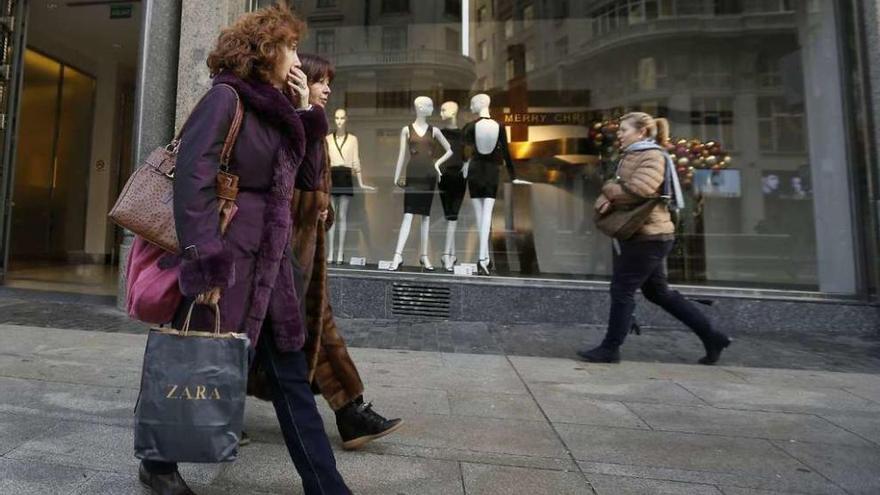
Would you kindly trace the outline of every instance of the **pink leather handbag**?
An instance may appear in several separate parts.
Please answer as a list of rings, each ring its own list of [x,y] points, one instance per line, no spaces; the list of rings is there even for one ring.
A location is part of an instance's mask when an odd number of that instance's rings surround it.
[[[182,300],[182,295],[178,286],[179,266],[161,267],[158,261],[169,253],[139,236],[135,236],[129,255],[126,273],[126,309],[129,316],[134,319],[153,324],[164,324],[170,322]]]

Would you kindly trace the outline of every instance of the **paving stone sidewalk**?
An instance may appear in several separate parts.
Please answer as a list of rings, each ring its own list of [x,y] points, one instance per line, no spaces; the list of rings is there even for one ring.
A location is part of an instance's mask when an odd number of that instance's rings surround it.
[[[600,342],[605,327],[594,325],[531,324],[513,325],[482,323],[410,320],[406,321],[337,319],[342,332],[350,346],[387,349],[438,352],[572,358],[576,349]],[[880,329],[874,334],[853,334],[830,329],[822,333],[786,333],[770,329],[764,334],[733,335],[737,342],[723,355],[723,364],[738,366],[871,373],[880,373]],[[29,297],[21,298],[22,291],[5,291],[0,288],[0,323],[43,327],[143,334],[148,327],[127,318],[125,314],[106,304],[93,304],[68,296],[52,297],[38,293],[24,293]],[[703,354],[699,341],[684,327],[669,328],[645,328],[642,334],[630,336],[623,350],[624,359],[643,362],[693,363]]]
[[[406,418],[404,429],[355,453],[336,451],[340,469],[357,494],[455,495],[664,494],[686,495],[833,494],[878,494],[880,485],[880,375],[728,366],[715,367],[630,361],[617,365],[589,365],[569,359],[540,357],[354,348],[352,352],[367,386],[367,396],[381,412]],[[136,399],[145,334],[76,330],[0,324],[0,495],[59,494],[147,494],[136,480],[137,461],[132,455],[132,408]],[[182,471],[199,495],[302,493],[269,404],[253,400],[248,403],[246,425],[254,440],[236,463],[225,465],[183,465]],[[340,444],[331,413],[319,400],[326,427],[335,445]]]

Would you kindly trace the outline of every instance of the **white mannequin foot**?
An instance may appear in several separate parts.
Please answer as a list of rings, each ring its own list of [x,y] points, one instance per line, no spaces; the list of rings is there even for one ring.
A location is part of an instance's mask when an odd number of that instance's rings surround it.
[[[490,259],[488,258],[478,260],[478,275],[490,275],[489,267],[490,263]]]
[[[328,256],[326,261],[328,265],[329,264],[333,264],[333,259],[332,255],[330,256]]]
[[[422,255],[420,258],[419,262],[423,269],[427,271],[434,271],[435,269],[433,265],[431,263],[427,255]]]
[[[344,265],[345,264],[343,255],[340,254],[337,258],[336,263],[336,264],[340,265]]]
[[[457,258],[452,254],[444,254],[441,259],[442,267],[448,272],[454,272],[454,267],[457,262]]]
[[[392,260],[392,264],[391,271],[399,271],[403,263],[403,258],[401,254],[399,253],[395,253],[393,258]]]

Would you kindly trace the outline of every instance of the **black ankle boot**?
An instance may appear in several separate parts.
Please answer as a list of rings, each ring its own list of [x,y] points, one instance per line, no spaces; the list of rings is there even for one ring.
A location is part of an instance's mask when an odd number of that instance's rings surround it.
[[[352,402],[336,412],[336,423],[343,442],[343,449],[352,450],[360,448],[372,441],[387,435],[400,428],[404,422],[400,419],[387,419],[372,410],[372,403],[365,403],[360,399]]]
[[[139,469],[139,478],[142,484],[150,488],[152,495],[195,495],[177,471],[167,474],[156,474],[148,472],[141,462]]]
[[[728,347],[729,347],[732,341],[728,336],[718,332],[715,332],[708,337],[702,340],[706,351],[706,356],[698,360],[698,364],[709,365],[713,365],[717,363],[723,350]]]
[[[620,356],[619,349],[609,349],[600,345],[592,349],[578,351],[577,354],[585,361],[595,363],[620,363]]]

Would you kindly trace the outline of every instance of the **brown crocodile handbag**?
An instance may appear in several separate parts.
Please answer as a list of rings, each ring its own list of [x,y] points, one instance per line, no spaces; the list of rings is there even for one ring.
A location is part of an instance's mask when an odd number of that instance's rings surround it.
[[[175,228],[173,205],[173,182],[177,156],[181,143],[181,136],[186,126],[185,123],[180,133],[166,146],[155,149],[141,166],[130,177],[109,214],[110,219],[118,225],[131,231],[148,241],[171,253],[179,253],[179,246]],[[222,216],[225,203],[231,204],[235,199],[238,187],[238,177],[228,172],[230,157],[242,123],[244,111],[242,102],[233,88],[222,84],[235,93],[237,102],[235,115],[229,129],[220,158],[220,170],[217,176],[217,192]]]

